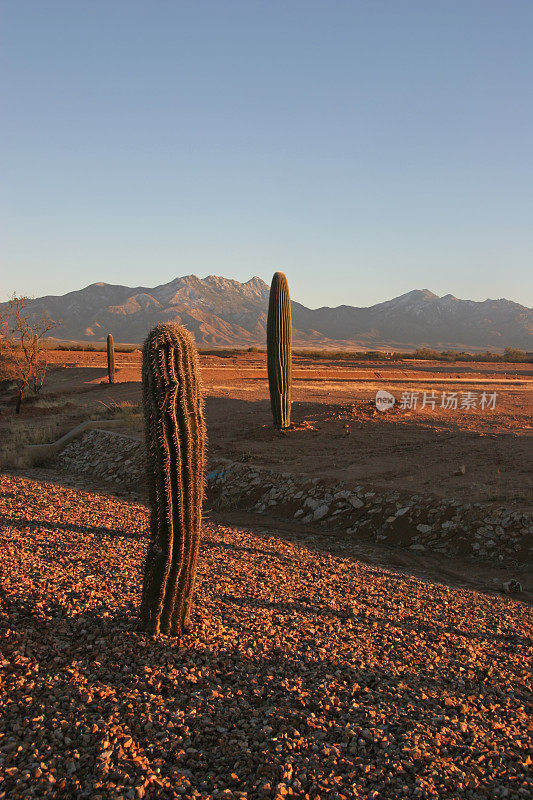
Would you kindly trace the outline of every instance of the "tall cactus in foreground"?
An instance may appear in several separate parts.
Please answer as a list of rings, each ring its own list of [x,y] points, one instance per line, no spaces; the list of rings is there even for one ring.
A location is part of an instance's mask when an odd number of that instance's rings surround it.
[[[142,376],[148,482],[150,508],[150,541],[145,564],[141,608],[141,626],[147,632],[153,634],[161,633],[177,636],[189,627],[199,545],[204,484],[204,469],[206,437],[197,353],[191,334],[182,326],[172,323],[155,326],[144,342]]]
[[[107,339],[107,364],[109,381],[110,385],[115,383],[115,359],[114,342],[112,334],[108,334]]]
[[[285,274],[281,272],[275,272],[271,284],[267,323],[267,365],[271,403],[274,425],[282,429],[290,426],[291,398],[292,344],[292,330],[290,298],[287,280]]]

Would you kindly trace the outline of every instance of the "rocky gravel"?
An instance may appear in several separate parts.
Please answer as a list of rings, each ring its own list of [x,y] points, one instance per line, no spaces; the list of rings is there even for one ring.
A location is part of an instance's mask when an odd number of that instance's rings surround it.
[[[456,499],[398,491],[393,487],[387,491],[368,485],[333,484],[305,474],[282,473],[251,464],[212,459],[207,477],[209,502],[213,507],[239,509],[323,527],[386,545],[401,546],[417,552],[431,551],[453,556],[459,555],[485,559],[502,566],[522,566],[531,563],[533,552],[533,516],[511,507],[462,502]],[[82,475],[126,492],[142,494],[145,468],[143,441],[107,431],[93,430],[69,445],[56,459],[54,467],[70,474]]]
[[[143,491],[146,471],[144,456],[144,444],[140,436],[129,436],[115,432],[95,429],[84,433],[82,437],[76,439],[57,455],[53,461],[54,466],[65,473],[83,475],[130,493],[138,493]]]
[[[203,534],[193,629],[180,640],[148,637],[137,630],[142,563],[147,541],[147,509],[141,504],[4,475],[0,479],[1,592],[0,597],[0,798],[6,798],[198,798],[302,798],[306,800],[366,798],[523,798],[530,797],[528,736],[530,609],[516,600],[435,585],[342,558],[318,553],[278,538],[207,522]]]

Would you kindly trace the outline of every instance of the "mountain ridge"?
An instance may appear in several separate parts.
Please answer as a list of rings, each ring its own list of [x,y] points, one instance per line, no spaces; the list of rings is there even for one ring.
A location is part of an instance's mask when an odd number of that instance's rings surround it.
[[[252,346],[265,344],[269,287],[260,277],[254,276],[244,283],[212,274],[202,279],[193,274],[178,277],[154,287],[142,286],[133,287],[98,282],[62,295],[47,295],[30,301],[30,308],[37,313],[46,312],[60,322],[53,332],[53,338],[74,341],[103,341],[110,331],[119,342],[140,343],[155,323],[172,320],[181,323],[192,331],[199,346]],[[399,296],[368,307],[346,305],[311,309],[293,300],[292,305],[294,341],[297,346],[409,349],[425,346],[441,349],[502,349],[507,346],[533,350],[533,310],[504,298],[481,301],[463,300],[449,294],[440,297],[427,289],[414,289]]]

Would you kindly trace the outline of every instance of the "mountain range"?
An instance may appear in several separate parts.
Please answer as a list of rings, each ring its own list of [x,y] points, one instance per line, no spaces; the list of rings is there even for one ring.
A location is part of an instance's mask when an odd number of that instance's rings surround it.
[[[213,275],[202,279],[190,274],[153,288],[95,283],[83,289],[60,296],[44,296],[31,301],[31,310],[38,313],[46,312],[59,323],[52,333],[53,338],[72,341],[102,342],[110,331],[120,343],[140,343],[155,323],[172,320],[181,323],[193,332],[198,346],[225,347],[265,345],[269,286],[257,276],[244,283]],[[440,297],[424,288],[409,292],[391,300],[368,307],[342,306],[311,309],[292,301],[294,344],[298,346],[367,349],[410,349],[421,346],[443,349],[503,349],[506,345],[533,351],[533,310],[506,299],[475,301],[458,299],[450,294]]]

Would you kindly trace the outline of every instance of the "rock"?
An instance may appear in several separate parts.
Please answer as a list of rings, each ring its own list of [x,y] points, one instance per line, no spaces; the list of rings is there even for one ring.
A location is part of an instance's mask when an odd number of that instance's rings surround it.
[[[411,506],[408,506],[401,508],[397,511],[396,512],[395,516],[398,517],[402,516],[408,512],[410,510]]]
[[[432,529],[432,525],[420,524],[416,526],[416,530],[417,530],[421,533],[429,533]]]
[[[308,497],[303,505],[306,506],[312,510],[316,510],[320,505],[319,501],[318,501],[311,497]]]
[[[324,518],[329,512],[329,505],[326,504],[319,506],[314,512],[313,516],[313,520],[319,520]]]
[[[522,585],[518,580],[514,579],[510,579],[502,584],[502,589],[504,593],[509,594],[516,594],[522,592]]]
[[[352,505],[354,509],[356,509],[361,508],[364,504],[357,496],[353,495],[349,498],[350,505],[351,504]]]
[[[335,500],[342,499],[348,499],[352,493],[348,490],[342,490],[340,491],[339,491],[334,494],[334,498]]]

